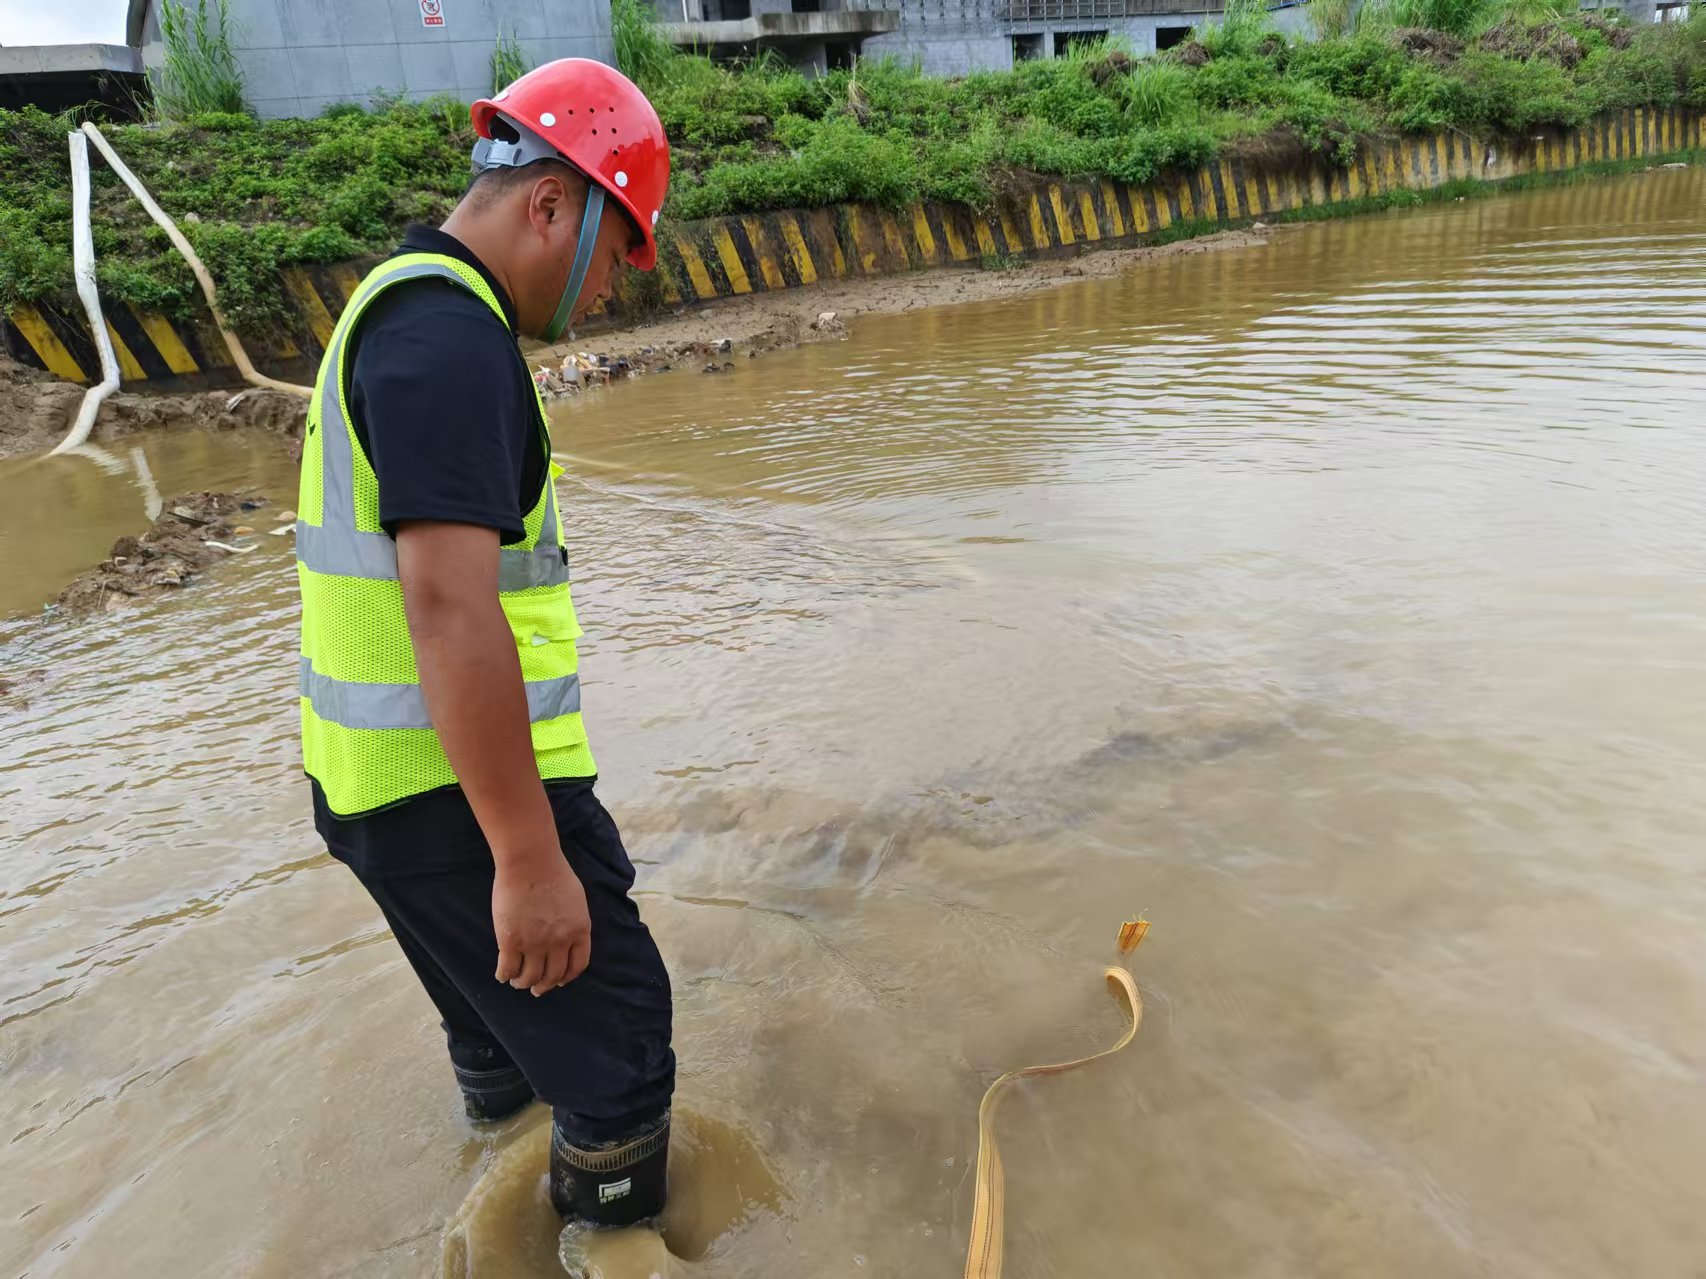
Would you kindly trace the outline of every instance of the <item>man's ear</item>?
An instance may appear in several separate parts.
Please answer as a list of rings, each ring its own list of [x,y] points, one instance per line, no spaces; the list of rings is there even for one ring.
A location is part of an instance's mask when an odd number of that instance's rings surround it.
[[[558,174],[545,173],[533,185],[529,203],[529,220],[540,233],[546,233],[569,213],[569,193],[566,184]]]

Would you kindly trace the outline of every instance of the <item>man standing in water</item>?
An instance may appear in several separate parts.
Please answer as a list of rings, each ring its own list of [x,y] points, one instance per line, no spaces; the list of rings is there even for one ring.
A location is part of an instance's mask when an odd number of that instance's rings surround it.
[[[668,182],[668,146],[656,112],[632,82],[603,64],[570,58],[542,66],[473,108],[475,180],[441,230],[417,226],[355,292],[327,347],[310,410],[302,462],[297,551],[303,605],[300,698],[304,754],[319,834],[374,898],[440,1015],[469,1117],[495,1121],[541,1098],[554,1108],[550,1194],[563,1216],[594,1225],[626,1225],[655,1216],[663,1207],[673,1073],[670,984],[658,951],[628,894],[635,874],[613,823],[594,795],[595,768],[582,722],[574,614],[545,415],[515,335],[555,340],[609,291],[622,259],[644,271],[656,265],[655,226]]]

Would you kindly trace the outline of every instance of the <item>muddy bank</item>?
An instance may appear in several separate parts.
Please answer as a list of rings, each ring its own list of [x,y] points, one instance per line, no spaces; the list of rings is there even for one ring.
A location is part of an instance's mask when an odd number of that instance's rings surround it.
[[[288,527],[287,512],[267,511],[268,502],[257,495],[199,492],[164,501],[161,514],[146,533],[118,538],[103,562],[77,577],[59,596],[53,608],[57,617],[78,618],[126,607],[138,597],[183,587],[208,567],[232,555],[255,549],[257,534],[275,525]]]
[[[254,429],[287,436],[299,435],[305,418],[305,400],[285,393],[259,389],[174,394],[116,392],[103,403],[90,439],[96,442],[111,441],[142,430],[188,426],[203,429]],[[48,451],[64,438],[75,419],[86,388],[0,357],[0,459]]]
[[[845,322],[857,315],[897,314],[923,307],[1019,296],[1083,279],[1112,277],[1154,259],[1264,246],[1276,230],[1259,224],[1248,230],[1228,231],[1160,246],[1087,251],[1076,257],[1015,262],[1011,270],[944,269],[820,284],[807,288],[765,292],[682,310],[657,321],[588,333],[585,337],[529,352],[529,361],[548,395],[574,395],[581,387],[644,374],[685,369],[696,373],[722,371],[735,357],[752,358],[774,350],[845,336]],[[582,359],[577,379],[575,356],[592,356],[592,369]]]

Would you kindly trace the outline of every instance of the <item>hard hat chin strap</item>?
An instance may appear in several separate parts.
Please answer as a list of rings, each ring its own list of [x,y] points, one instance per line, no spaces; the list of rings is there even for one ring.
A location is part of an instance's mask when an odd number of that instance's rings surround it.
[[[559,340],[570,324],[575,304],[585,283],[598,237],[605,200],[605,192],[597,183],[587,180],[586,185],[586,200],[573,264],[558,306],[545,332],[545,341],[552,342]]]

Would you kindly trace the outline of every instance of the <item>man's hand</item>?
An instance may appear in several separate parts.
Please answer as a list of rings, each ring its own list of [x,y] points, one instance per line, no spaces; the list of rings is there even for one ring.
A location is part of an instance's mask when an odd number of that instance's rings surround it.
[[[576,979],[588,965],[591,947],[590,924],[584,890],[560,852],[554,848],[537,857],[498,859],[491,909],[500,953],[495,978],[518,989],[528,989],[536,997]]]

